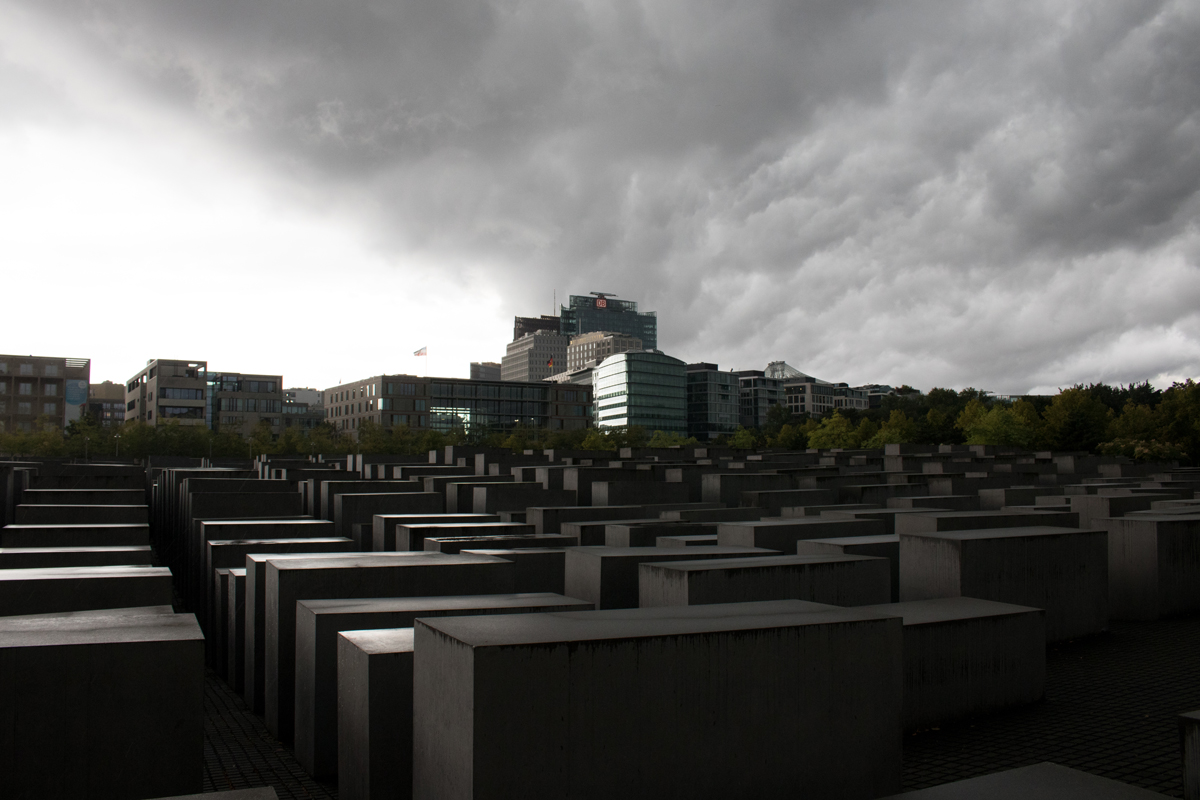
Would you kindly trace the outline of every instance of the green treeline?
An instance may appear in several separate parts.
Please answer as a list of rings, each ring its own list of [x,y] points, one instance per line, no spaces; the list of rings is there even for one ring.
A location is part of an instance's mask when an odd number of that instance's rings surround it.
[[[1004,445],[1030,450],[1085,451],[1144,460],[1180,459],[1195,460],[1200,453],[1200,385],[1189,380],[1160,392],[1147,383],[1116,387],[1103,384],[1077,385],[1050,398],[1032,398],[1006,402],[970,388],[958,392],[936,388],[923,395],[912,392],[885,397],[880,408],[867,411],[843,410],[819,420],[796,420],[784,406],[773,406],[768,423],[760,430],[740,429],[728,439],[734,447],[833,448],[878,448],[890,443]]]
[[[713,444],[738,448],[879,448],[889,443],[1006,445],[1029,450],[1086,451],[1145,460],[1181,460],[1200,463],[1200,385],[1189,380],[1159,392],[1146,383],[1115,387],[1103,384],[1077,385],[1050,398],[1030,398],[1008,403],[971,388],[960,391],[936,388],[923,395],[902,386],[900,395],[884,397],[881,408],[866,411],[842,410],[819,420],[794,419],[785,406],[773,406],[762,429],[741,428]],[[30,432],[0,432],[0,454],[12,456],[138,458],[154,455],[249,457],[263,454],[300,455],[363,453],[419,456],[448,444],[478,444],[520,451],[528,449],[615,450],[622,447],[662,447],[696,443],[695,439],[638,428],[614,431],[551,431],[519,427],[510,431],[481,433],[414,431],[402,426],[390,430],[368,423],[358,430],[358,441],[325,423],[307,431],[292,427],[276,438],[264,423],[250,437],[172,422],[153,427],[137,421],[105,429],[86,415],[63,430],[41,424]]]

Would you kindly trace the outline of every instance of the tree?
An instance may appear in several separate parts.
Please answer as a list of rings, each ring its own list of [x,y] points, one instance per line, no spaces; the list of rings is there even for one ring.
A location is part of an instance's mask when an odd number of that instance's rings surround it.
[[[778,403],[768,407],[766,419],[761,432],[768,439],[777,435],[784,425],[790,424],[794,422],[794,415],[785,403]]]
[[[886,421],[875,435],[862,442],[863,446],[874,449],[882,448],[887,444],[909,443],[915,441],[920,432],[917,425],[905,412],[898,410],[893,410]]]
[[[1076,387],[1059,392],[1044,413],[1046,437],[1051,448],[1062,451],[1093,451],[1105,438],[1110,421],[1114,414],[1107,406],[1091,397],[1087,390]]]
[[[647,443],[646,447],[657,448],[697,445],[699,444],[698,440],[693,437],[686,437],[678,433],[668,433],[660,430],[656,430]]]
[[[759,446],[759,441],[754,431],[740,426],[728,439],[728,446],[737,449],[753,449]]]
[[[776,447],[788,450],[801,450],[807,448],[807,435],[802,426],[788,423],[782,426],[779,432],[769,443],[772,447]]]
[[[850,421],[837,410],[830,415],[824,418],[816,429],[808,437],[808,444],[809,448],[828,449],[832,448],[849,449],[857,448],[861,442],[856,437],[856,430]]]

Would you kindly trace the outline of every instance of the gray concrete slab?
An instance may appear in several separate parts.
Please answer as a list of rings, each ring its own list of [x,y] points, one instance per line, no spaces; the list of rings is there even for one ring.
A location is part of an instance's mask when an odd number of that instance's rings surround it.
[[[891,602],[896,602],[899,598],[899,535],[892,535],[833,538],[797,541],[796,555],[856,555],[886,558],[890,561]]]
[[[1024,511],[1002,509],[991,511],[952,511],[909,514],[897,518],[895,532],[901,534],[914,534],[945,531],[988,530],[1012,527],[1027,527],[1046,526],[1079,528],[1078,515],[1072,512]]]
[[[508,549],[533,548],[564,548],[578,546],[578,538],[561,534],[529,534],[477,536],[429,537],[424,539],[424,549],[428,552],[437,552],[449,554],[459,553],[465,549],[494,548]]]
[[[402,524],[396,526],[396,544],[397,552],[424,551],[424,541],[427,537],[514,535],[534,534],[534,526],[527,523],[495,522],[477,522],[459,522]]]
[[[1045,609],[1047,641],[1061,641],[1106,630],[1108,621],[1108,552],[1106,532],[1065,527],[1039,526],[908,534],[900,533],[900,601],[966,596]]]
[[[500,558],[409,552],[400,553],[361,554],[356,557],[328,556],[323,557],[270,559],[266,560],[265,579],[264,714],[268,729],[282,741],[290,743],[293,738],[295,690],[295,637],[296,601],[303,599],[499,594],[512,592],[515,576],[513,564]]]
[[[799,601],[689,607],[417,620],[414,637],[414,796],[449,799],[513,794],[530,797],[785,797],[802,787],[813,797],[869,798],[897,790],[901,771],[902,632],[900,619],[852,609],[830,610]]]
[[[565,561],[567,549],[560,547],[524,547],[516,549],[481,546],[461,549],[461,554],[491,556],[514,562],[514,591],[520,593],[547,592],[557,594],[565,594]]]
[[[739,506],[743,492],[758,492],[772,490],[788,490],[797,488],[790,476],[785,474],[762,473],[758,472],[742,473],[709,473],[701,476],[701,499],[706,502],[717,502],[729,507]]]
[[[413,628],[344,631],[338,635],[338,788],[339,800],[407,800],[412,797]]]
[[[1185,800],[1200,800],[1200,711],[1194,711],[1179,715],[1179,722],[1181,747],[1183,758],[1183,772],[1184,794]]]
[[[168,605],[172,602],[171,571],[163,567],[109,566],[97,567],[31,569],[10,569],[0,571],[0,616],[56,613],[130,607]]]
[[[1200,611],[1200,515],[1139,515],[1093,520],[1108,533],[1109,614],[1112,619],[1147,620]]]
[[[296,605],[296,632],[295,751],[300,764],[314,777],[338,776],[338,670],[337,647],[338,634],[343,631],[411,627],[417,617],[433,617],[591,610],[591,604],[554,594],[491,594],[469,596],[385,598],[345,600],[301,600]]]
[[[333,522],[334,516],[334,499],[337,495],[360,492],[371,493],[424,492],[424,483],[414,480],[347,480],[323,480],[320,485],[320,517]]]
[[[837,520],[820,517],[799,517],[790,519],[775,519],[736,523],[721,523],[718,528],[718,542],[724,546],[763,547],[790,554],[795,552],[796,542],[805,539],[856,536],[873,536],[885,534],[884,525],[880,520]]]
[[[1089,495],[1072,495],[1068,497],[1072,512],[1079,514],[1079,523],[1081,527],[1104,527],[1098,520],[1121,517],[1131,512],[1149,510],[1155,501],[1174,499],[1172,494]]]
[[[713,534],[678,535],[664,536],[658,536],[655,542],[655,546],[660,547],[712,546],[718,546],[718,537],[715,533]]]
[[[54,525],[58,526],[86,524],[147,524],[149,512],[147,505],[57,505],[45,504],[33,505],[21,504],[15,508],[15,523],[19,525]]]
[[[245,674],[245,622],[246,572],[245,568],[230,568],[226,584],[227,595],[223,606],[227,614],[225,626],[226,642],[224,650],[226,657],[225,682],[237,693],[243,693]]]
[[[565,506],[577,504],[575,492],[564,490],[546,490],[539,482],[521,483],[512,482],[487,484],[473,487],[471,512],[478,513],[497,513],[503,511],[522,511],[531,506]]]
[[[513,475],[505,476],[477,476],[473,478],[461,478],[451,480],[444,484],[444,491],[446,498],[445,513],[474,513],[474,489],[481,486],[485,486],[496,483],[513,483]]]
[[[831,509],[823,511],[820,516],[822,519],[843,520],[855,519],[870,520],[878,520],[883,526],[882,535],[892,535],[896,533],[895,522],[898,516],[915,513],[933,513],[947,509],[923,507],[916,507],[912,508],[890,508],[874,509],[840,510]]]
[[[562,524],[566,522],[591,521],[598,521],[627,518],[641,515],[641,507],[637,505],[617,506],[569,506],[547,507],[531,506],[526,509],[528,516],[527,521],[535,526],[535,533],[560,533]]]
[[[639,564],[652,561],[678,561],[694,559],[715,559],[740,558],[779,555],[778,551],[761,548],[710,546],[700,546],[676,548],[613,548],[601,546],[581,546],[568,549],[566,558],[565,595],[593,603],[599,609],[637,608],[639,601]]]
[[[143,488],[132,489],[28,489],[22,492],[22,503],[35,505],[146,505],[146,493]]]
[[[672,503],[687,503],[693,499],[688,486],[684,484],[650,481],[600,481],[592,483],[591,498],[594,506],[625,506],[634,505],[643,506]]]
[[[822,504],[788,507],[781,507],[779,517],[786,519],[801,519],[807,517],[820,517],[823,511],[832,510],[878,509],[886,506],[873,503],[835,503],[831,504]]]
[[[906,730],[916,730],[1033,703],[1044,696],[1046,679],[1045,614],[1044,610],[968,597],[955,597],[870,606],[871,610],[901,616],[904,621],[905,686],[904,693],[904,723]]]
[[[153,797],[201,791],[203,781],[203,707],[204,675],[203,636],[192,615],[171,614],[169,605],[158,607],[0,617],[0,796],[7,798],[124,798]]]
[[[1164,795],[1080,771],[1049,763],[1014,769],[925,789],[893,795],[882,800],[1012,800],[1016,798],[1023,800],[1160,800]]]
[[[795,599],[840,606],[861,606],[889,602],[891,595],[890,561],[880,557],[844,555],[787,555],[762,557],[647,563],[639,565],[639,607],[682,606]]]
[[[952,510],[981,510],[981,498],[977,495],[944,495],[942,496],[925,496],[895,497],[887,499],[887,507],[895,508],[931,507]]]
[[[0,548],[0,569],[35,569],[106,566],[151,566],[154,560],[151,548],[146,546]]]
[[[392,492],[370,492],[340,493],[333,496],[332,502],[335,530],[335,535],[352,537],[354,523],[373,524],[373,517],[377,514],[412,514],[431,515],[445,513],[445,498],[441,493],[418,491]],[[356,542],[360,551],[369,551],[373,546],[373,541],[364,540]],[[423,488],[423,484],[416,484],[417,489]]]
[[[664,520],[659,522],[639,523],[614,523],[605,526],[605,545],[611,547],[655,547],[659,537],[673,535],[716,535],[718,523],[698,523]]]
[[[164,798],[159,798],[156,800],[278,800],[278,796],[273,786],[256,788],[185,795],[180,795]]]
[[[425,523],[430,524],[468,523],[473,522],[500,522],[499,515],[491,514],[470,514],[378,514],[373,516],[371,525],[372,537],[372,552],[393,552],[398,550],[396,538],[396,529],[398,525],[417,524]]]
[[[736,508],[688,509],[665,511],[661,513],[660,517],[665,520],[677,520],[687,522],[725,522],[752,521],[761,519],[767,515],[764,509],[749,507],[740,507]]]
[[[90,524],[68,525],[13,524],[0,528],[0,546],[5,548],[46,547],[146,546],[150,544],[148,523],[134,524]]]

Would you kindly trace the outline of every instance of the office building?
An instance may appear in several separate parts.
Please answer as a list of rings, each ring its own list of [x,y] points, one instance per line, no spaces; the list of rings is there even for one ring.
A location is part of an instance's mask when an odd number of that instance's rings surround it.
[[[639,339],[645,350],[657,350],[657,320],[655,312],[639,312],[637,302],[621,300],[608,293],[592,292],[590,296],[569,296],[569,306],[561,307],[559,331],[563,334],[572,337],[592,332],[605,331],[623,334]]]
[[[102,384],[89,384],[87,412],[99,426],[106,427],[116,427],[123,423],[125,415],[125,386],[105,380]]]
[[[90,359],[7,355],[0,355],[0,431],[32,431],[38,422],[61,428],[80,418],[87,406],[90,375]]]
[[[611,354],[644,349],[641,339],[625,334],[607,331],[595,331],[572,337],[568,346],[566,364],[568,372],[596,366]]]
[[[562,333],[560,317],[556,315],[542,315],[538,317],[522,317],[518,316],[514,318],[514,324],[513,341],[516,341],[539,330],[555,333]]]
[[[705,363],[687,364],[686,371],[687,405],[687,419],[688,435],[704,442],[736,431],[739,421],[740,386],[738,377],[733,372],[720,372],[715,364]]]
[[[470,380],[498,381],[502,379],[502,368],[500,363],[492,362],[470,362]]]
[[[767,417],[770,407],[785,402],[786,396],[782,379],[768,376],[766,372],[759,370],[745,370],[734,373],[739,381],[739,425],[748,428],[762,428],[767,422]]]
[[[282,411],[283,428],[294,427],[305,429],[311,429],[321,424],[325,418],[323,403],[323,393],[316,389],[304,388],[292,388],[283,390]]]
[[[548,331],[539,330],[507,345],[507,352],[502,361],[501,370],[501,379],[505,381],[528,382],[545,380],[555,373],[563,371],[567,361],[568,337]]]
[[[418,377],[409,375],[381,375],[332,387],[324,392],[325,418],[338,429],[356,436],[359,428],[368,420],[384,428],[404,426],[414,429],[447,432],[458,429],[471,433],[508,430],[517,425],[552,430],[579,430],[591,425],[591,388],[574,384],[559,385],[542,382],[477,381],[466,379]]]
[[[865,410],[870,407],[870,399],[868,390],[861,388],[851,388],[845,383],[831,383],[808,376],[796,376],[785,381],[786,402],[789,409],[796,416],[820,417],[835,410],[846,409]]]
[[[151,359],[143,369],[127,382],[125,396],[126,404],[125,421],[142,421],[153,426],[173,418],[183,425],[207,425],[207,361]]]
[[[282,387],[282,376],[233,373],[214,373],[207,373],[208,403],[206,417],[213,430],[234,430],[246,436],[250,435],[260,423],[265,421],[271,428],[273,434],[279,434],[284,426],[283,417],[284,397]]]
[[[632,351],[610,356],[594,369],[593,394],[597,427],[616,428],[639,426],[649,430],[687,435],[687,409],[686,366],[683,361],[658,352]]]

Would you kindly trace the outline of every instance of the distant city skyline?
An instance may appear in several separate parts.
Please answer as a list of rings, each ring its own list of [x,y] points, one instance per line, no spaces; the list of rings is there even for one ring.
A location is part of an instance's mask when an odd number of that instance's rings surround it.
[[[470,362],[500,361],[516,315],[543,314],[571,295],[602,288],[659,313],[659,350],[681,359],[745,371],[781,359],[831,381],[981,388],[1000,394],[1049,393],[1078,382],[1155,383],[1200,376],[1200,61],[1200,8],[1182,0],[1145,3],[871,4],[688,3],[613,7],[535,2],[518,15],[501,2],[404,5],[385,18],[373,7],[270,0],[239,7],[124,0],[104,4],[0,0],[0,214],[5,303],[0,323],[4,351],[91,358],[93,380],[123,382],[153,358],[202,359],[222,370],[283,375],[286,385],[325,387],[368,373],[467,376]]]

